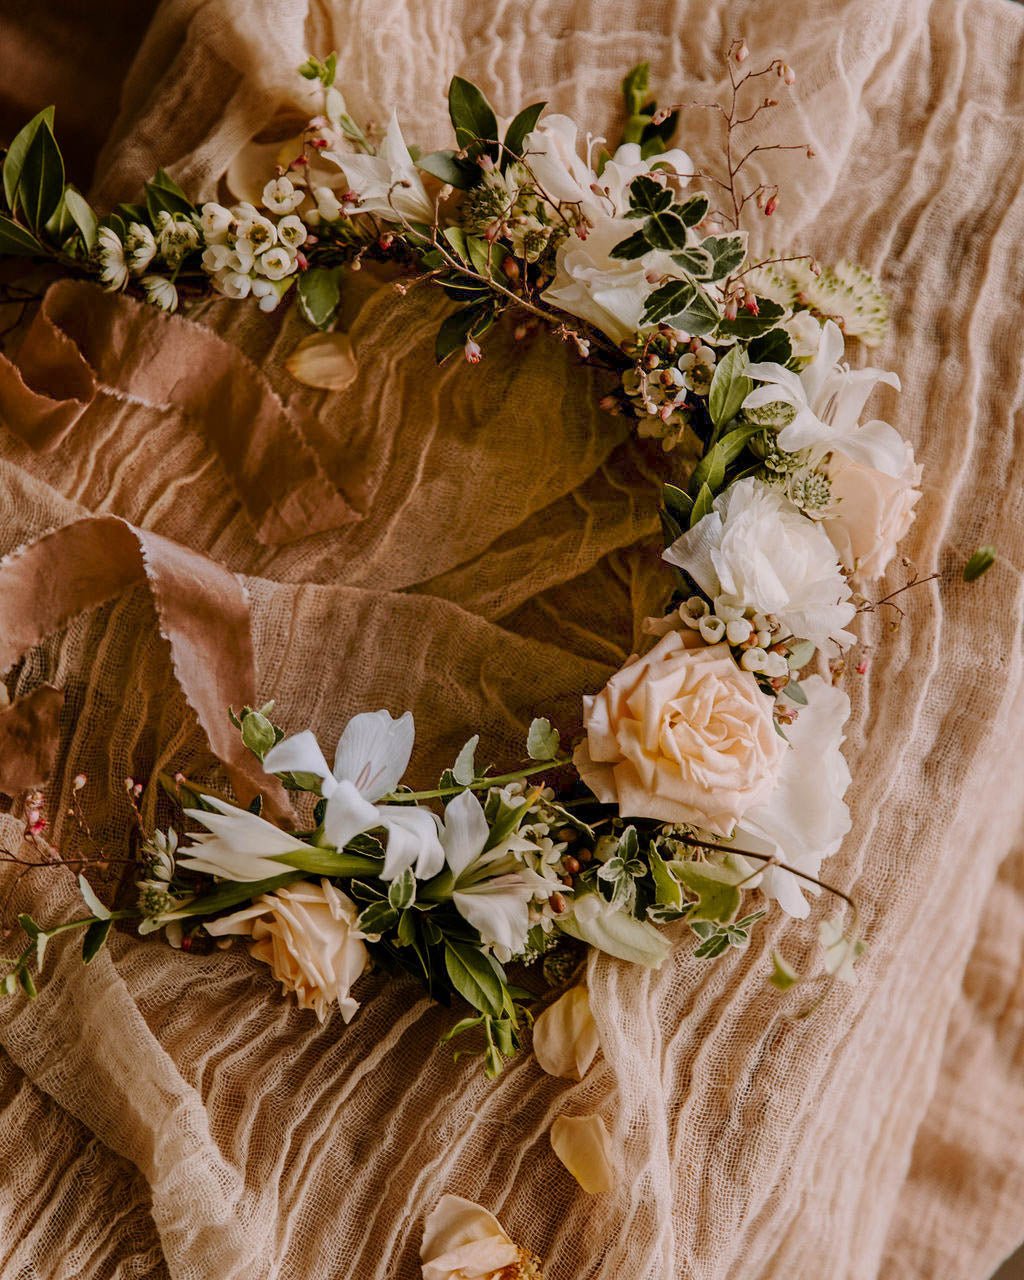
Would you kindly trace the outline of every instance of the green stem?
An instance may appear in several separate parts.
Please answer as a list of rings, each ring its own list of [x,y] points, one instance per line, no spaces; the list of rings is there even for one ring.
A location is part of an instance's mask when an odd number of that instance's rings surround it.
[[[571,756],[562,756],[548,761],[538,762],[519,770],[507,774],[480,778],[468,784],[417,792],[397,792],[383,798],[381,803],[413,803],[425,800],[444,798],[457,795],[466,790],[484,790],[527,778],[539,773],[552,771],[565,765],[571,763]]]

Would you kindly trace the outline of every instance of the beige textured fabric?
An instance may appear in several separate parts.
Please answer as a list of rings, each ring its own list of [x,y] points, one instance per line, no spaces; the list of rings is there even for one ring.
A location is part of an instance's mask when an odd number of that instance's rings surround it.
[[[581,1084],[547,1078],[526,1054],[495,1084],[435,1046],[451,1019],[408,982],[369,977],[356,1021],[317,1025],[275,994],[267,973],[234,952],[196,958],[120,935],[88,970],[55,945],[38,1002],[0,1007],[0,1274],[24,1280],[74,1276],[414,1280],[422,1216],[445,1190],[484,1202],[512,1234],[547,1258],[549,1280],[984,1278],[1023,1235],[1024,856],[1008,857],[1020,832],[1021,601],[1021,242],[1024,237],[1024,12],[1000,0],[757,4],[352,0],[345,4],[172,0],[159,10],[126,88],[124,113],[99,172],[103,199],[126,198],[159,162],[193,190],[210,191],[238,148],[296,96],[291,69],[308,50],[340,49],[340,76],[355,114],[380,116],[393,101],[426,145],[442,142],[445,82],[455,71],[477,79],[504,113],[542,96],[594,127],[613,122],[615,76],[645,56],[659,85],[688,99],[717,82],[720,50],[741,30],[758,57],[781,51],[801,78],[772,132],[808,139],[819,161],[792,160],[772,234],[877,270],[895,299],[893,331],[876,360],[904,377],[897,419],[925,465],[925,494],[908,550],[922,570],[949,574],[908,597],[909,622],[893,635],[868,618],[869,672],[850,676],[854,829],[829,872],[861,899],[871,941],[859,987],[835,989],[810,1023],[788,1023],[764,980],[771,946],[799,963],[812,953],[811,930],[776,919],[748,952],[705,967],[684,943],[656,975],[595,958],[587,975],[605,1054]],[[279,391],[328,477],[344,489],[346,458],[365,455],[370,498],[363,519],[295,542],[260,542],[222,455],[179,405],[147,403],[107,365],[99,393],[54,452],[34,452],[15,422],[0,430],[0,551],[91,513],[111,512],[242,575],[249,591],[258,689],[290,729],[313,725],[328,745],[352,712],[381,705],[417,713],[416,778],[431,777],[478,728],[491,759],[512,758],[528,716],[542,711],[571,732],[579,699],[621,661],[663,584],[655,556],[654,481],[664,463],[595,409],[598,382],[542,335],[517,348],[503,331],[480,366],[434,371],[429,348],[441,305],[423,292],[403,299],[365,279],[354,281],[350,323],[362,373],[350,390],[330,397],[294,387],[280,365],[302,332],[298,320],[217,303],[199,319],[249,356]],[[16,672],[16,695],[49,681],[66,693],[51,813],[64,812],[74,772],[86,768],[89,821],[112,854],[127,847],[122,778],[164,768],[211,769],[209,751],[177,685],[147,590],[136,586],[39,644]],[[604,1115],[622,1161],[616,1192],[584,1197],[550,1152],[546,1130],[557,1113]],[[33,871],[16,890],[41,918],[73,907],[71,883]],[[998,540],[1002,562],[973,588],[957,578],[967,553]],[[711,119],[692,113],[681,138],[699,156]],[[0,840],[16,845],[18,824],[1,819]]]

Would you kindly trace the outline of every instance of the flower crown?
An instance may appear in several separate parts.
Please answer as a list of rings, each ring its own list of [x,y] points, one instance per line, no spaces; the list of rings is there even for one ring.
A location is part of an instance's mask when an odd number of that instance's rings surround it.
[[[614,150],[538,102],[502,124],[478,87],[456,77],[448,91],[454,146],[424,155],[407,145],[395,113],[382,134],[354,122],[336,85],[334,57],[299,68],[319,97],[305,129],[284,143],[262,189],[196,205],[162,169],[145,188],[145,200],[99,216],[66,180],[48,109],[17,134],[4,159],[0,254],[36,259],[171,310],[214,294],[255,301],[265,312],[292,300],[314,330],[288,361],[293,375],[314,386],[342,387],[355,373],[348,337],[334,329],[346,273],[373,261],[393,268],[400,291],[428,282],[455,303],[436,335],[436,358],[480,362],[484,336],[503,312],[515,312],[517,339],[545,326],[614,384],[600,403],[670,451],[685,440],[700,453],[686,483],[663,485],[664,559],[672,585],[668,611],[645,624],[649,645],[583,701],[584,738],[568,753],[547,718],[532,721],[522,765],[498,776],[479,765],[474,734],[433,790],[410,791],[402,782],[414,744],[413,716],[372,709],[345,727],[331,765],[310,730],[288,734],[273,722],[273,703],[232,714],[243,742],[294,797],[293,830],[181,777],[164,781],[182,815],[167,831],[145,831],[136,906],[112,911],[81,875],[87,915],[48,927],[21,916],[29,944],[11,960],[2,989],[32,995],[48,938],[83,928],[85,960],[96,954],[117,919],[190,950],[241,937],[303,1009],[354,1017],[358,979],[372,963],[411,972],[445,1003],[457,995],[471,1008],[444,1037],[474,1037],[491,1076],[520,1048],[538,995],[529,974],[564,985],[585,945],[638,965],[660,966],[672,946],[661,925],[684,921],[701,959],[743,948],[769,909],[806,917],[808,891],[836,894],[848,914],[822,922],[823,973],[801,976],[777,953],[768,979],[779,989],[851,976],[861,942],[851,898],[819,877],[851,826],[844,795],[851,778],[841,750],[850,701],[839,685],[856,615],[894,600],[868,601],[859,591],[888,568],[912,520],[922,474],[910,444],[889,424],[862,415],[875,386],[900,387],[894,373],[844,363],[847,339],[872,347],[884,338],[887,303],[869,274],[844,262],[824,271],[806,255],[749,256],[744,218],[776,214],[779,187],[747,176],[767,153],[806,146],[743,142],[745,127],[777,102],[750,98],[762,80],[788,88],[796,76],[781,60],[749,72],[746,45],[737,41],[728,53],[727,100],[709,104],[723,123],[723,156],[699,166],[670,142],[682,110],[651,101],[646,64],[625,77],[625,140]],[[579,988],[542,1015],[533,1037],[539,1060],[557,1074],[582,1074],[598,1046]],[[32,792],[25,807],[31,839],[43,843],[44,797]],[[978,577],[995,553],[983,547],[964,572]],[[127,782],[135,812],[142,784]]]

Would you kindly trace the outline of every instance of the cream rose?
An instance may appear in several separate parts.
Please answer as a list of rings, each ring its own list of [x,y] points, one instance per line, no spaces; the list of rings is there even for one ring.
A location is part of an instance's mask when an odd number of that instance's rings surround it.
[[[423,1280],[502,1280],[506,1277],[535,1276],[542,1280],[539,1261],[529,1250],[516,1246],[494,1215],[478,1204],[458,1196],[445,1194],[425,1221],[421,1251]]]
[[[243,935],[251,937],[250,954],[268,965],[286,993],[294,991],[300,1008],[313,1009],[322,1023],[330,1004],[336,1001],[346,1022],[350,1021],[360,1005],[350,995],[351,988],[367,966],[370,956],[355,926],[356,906],[326,878],[319,883],[301,881],[264,895],[248,907],[232,915],[207,922],[206,929],[212,936]]]
[[[584,698],[584,720],[588,739],[578,747],[573,760],[582,777],[601,802],[617,804],[623,816],[693,824],[723,835],[730,834],[745,810],[765,800],[773,789],[787,745],[773,726],[773,700],[759,689],[754,676],[738,667],[726,643],[707,646],[691,633],[670,632],[644,657],[633,656],[598,695]]]
[[[915,506],[921,495],[917,487],[921,477],[921,467],[915,461],[912,446],[903,441],[904,455],[902,466],[893,475],[835,451],[827,464],[832,496],[832,510],[825,522],[825,527],[845,567],[862,579],[871,579],[883,574],[913,522]]]

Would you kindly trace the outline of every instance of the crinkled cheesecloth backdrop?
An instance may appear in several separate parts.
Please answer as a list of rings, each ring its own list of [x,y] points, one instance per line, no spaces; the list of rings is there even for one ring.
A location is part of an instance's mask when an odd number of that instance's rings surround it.
[[[685,940],[658,974],[595,958],[588,972],[604,1056],[582,1084],[551,1080],[524,1053],[496,1083],[436,1045],[451,1019],[408,982],[366,978],[359,1017],[320,1026],[278,996],[267,973],[238,952],[194,958],[123,934],[85,971],[74,944],[52,947],[38,1001],[0,1007],[0,1272],[4,1277],[351,1278],[415,1278],[422,1216],[446,1190],[481,1201],[547,1260],[551,1280],[985,1278],[1024,1235],[1024,855],[1021,850],[1021,301],[1024,296],[1024,12],[1008,3],[571,3],[567,0],[168,1],[157,10],[123,89],[122,111],[97,169],[96,200],[130,199],[159,163],[193,193],[209,196],[239,148],[298,100],[293,69],[308,51],[339,50],[339,77],[355,115],[380,119],[393,102],[419,142],[444,143],[444,89],[453,72],[478,80],[504,114],[541,97],[596,129],[618,127],[617,77],[643,57],[667,97],[714,92],[727,40],[742,31],[757,57],[782,52],[800,77],[772,132],[811,143],[819,158],[787,162],[773,236],[831,259],[845,254],[878,273],[895,301],[891,333],[875,362],[900,370],[905,390],[878,403],[912,439],[925,468],[925,493],[907,551],[922,571],[949,575],[907,597],[908,622],[894,635],[867,618],[870,669],[850,678],[853,831],[829,871],[861,899],[871,944],[857,988],[837,987],[810,1023],[792,1025],[764,981],[771,947],[809,962],[814,929],[775,918],[747,953],[701,965]],[[346,315],[361,373],[344,393],[318,394],[289,381],[282,360],[304,332],[298,317],[225,302],[173,321],[83,286],[54,290],[24,343],[24,370],[0,369],[0,549],[7,554],[57,528],[64,532],[0,568],[1,647],[19,699],[50,683],[64,692],[51,812],[61,815],[81,769],[90,819],[112,853],[126,847],[123,779],[167,768],[214,776],[210,704],[224,691],[273,696],[289,729],[312,725],[329,746],[350,714],[383,705],[417,714],[414,780],[430,779],[477,728],[488,759],[515,759],[529,716],[542,712],[573,733],[581,692],[595,689],[630,651],[638,620],[660,602],[655,499],[663,457],[595,408],[602,384],[544,334],[516,346],[503,325],[479,367],[434,368],[430,346],[444,304],[424,289],[402,299],[367,273],[351,279]],[[548,1148],[553,1117],[602,1113],[618,1151],[619,1185],[600,1199],[582,1195]],[[34,111],[75,44],[46,49],[42,35],[4,75]],[[40,917],[74,909],[70,882],[33,872],[18,892]],[[973,588],[957,576],[967,554],[996,540],[1001,563]],[[712,120],[689,113],[680,141],[700,155]],[[4,818],[3,841],[17,848],[20,824]]]

